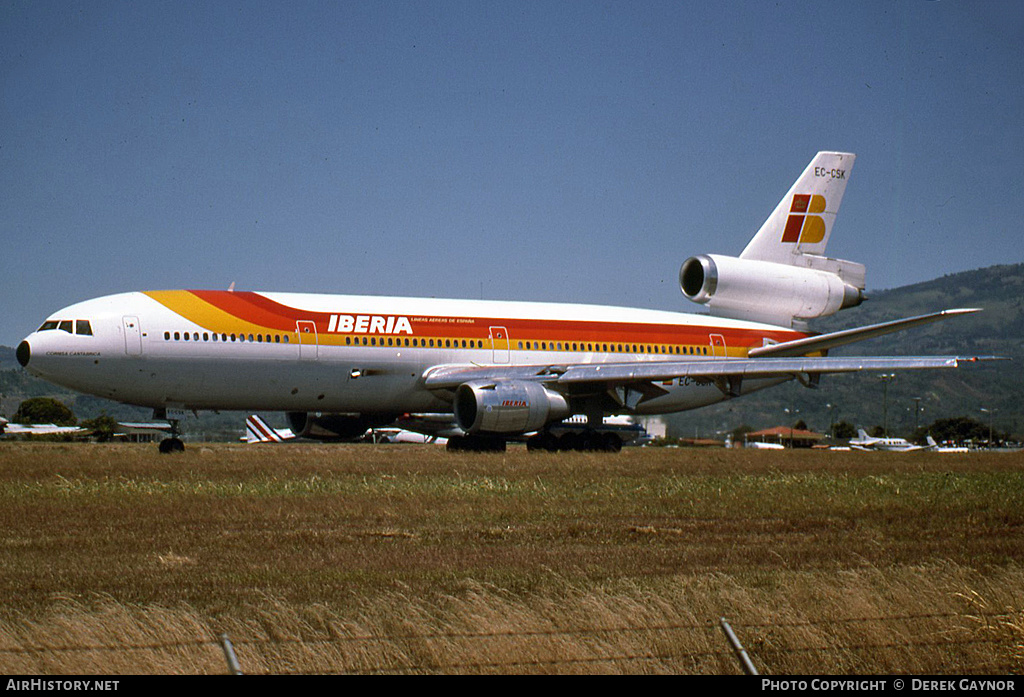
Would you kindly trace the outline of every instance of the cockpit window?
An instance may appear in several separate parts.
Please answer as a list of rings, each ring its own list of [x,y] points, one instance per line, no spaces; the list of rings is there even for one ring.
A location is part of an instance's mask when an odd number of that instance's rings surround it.
[[[63,320],[59,322],[58,329],[69,333],[73,333],[73,320]]]
[[[43,323],[43,324],[38,331],[43,331],[54,330],[58,328],[58,321],[51,320]]]
[[[80,319],[76,321],[76,334],[83,335],[92,336],[93,334],[90,321]]]

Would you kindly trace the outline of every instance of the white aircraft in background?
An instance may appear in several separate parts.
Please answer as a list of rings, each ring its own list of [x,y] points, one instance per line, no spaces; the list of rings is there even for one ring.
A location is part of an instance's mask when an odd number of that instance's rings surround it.
[[[4,417],[0,417],[0,436],[7,435],[81,435],[91,433],[88,429],[77,426],[60,426],[51,423],[41,424],[20,424],[12,423]]]
[[[84,301],[55,312],[17,347],[16,358],[28,371],[51,382],[116,401],[154,408],[155,418],[201,409],[285,411],[296,437],[359,439],[368,429],[390,425],[404,414],[443,414],[449,449],[504,449],[507,440],[525,440],[532,449],[617,449],[616,435],[602,429],[604,416],[663,414],[702,407],[792,380],[814,387],[822,374],[872,370],[951,368],[968,359],[958,356],[876,357],[829,357],[833,348],[976,310],[952,310],[820,335],[809,332],[807,322],[859,304],[863,298],[865,266],[823,256],[856,157],[851,153],[819,152],[738,257],[710,254],[688,258],[679,271],[684,296],[709,308],[707,315],[576,304],[195,290],[131,292]],[[556,429],[572,415],[585,415],[585,425],[557,436]],[[165,453],[185,447],[176,435],[160,444]]]
[[[361,439],[376,443],[410,443],[419,444],[438,443],[442,444],[446,443],[447,439],[399,428],[385,427],[366,430]],[[281,443],[297,439],[291,428],[275,428],[270,425],[260,415],[254,414],[246,418],[246,436],[242,439],[248,443]],[[446,420],[450,422],[450,414]]]
[[[968,447],[958,446],[942,446],[937,443],[931,435],[927,435],[927,449],[931,451],[942,453],[968,453],[969,451]]]
[[[910,452],[928,449],[927,446],[921,446],[915,445],[902,438],[894,438],[872,437],[867,434],[865,430],[858,428],[858,438],[849,440],[850,447],[856,450],[870,451]]]

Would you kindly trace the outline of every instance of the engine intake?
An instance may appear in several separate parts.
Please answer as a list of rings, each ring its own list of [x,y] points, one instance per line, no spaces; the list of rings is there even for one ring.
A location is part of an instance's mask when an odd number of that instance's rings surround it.
[[[570,415],[570,409],[565,396],[548,389],[539,383],[520,381],[494,382],[484,381],[472,381],[460,385],[456,391],[454,403],[455,419],[460,428],[471,434],[501,434],[526,433],[538,430],[549,422],[561,420]]]

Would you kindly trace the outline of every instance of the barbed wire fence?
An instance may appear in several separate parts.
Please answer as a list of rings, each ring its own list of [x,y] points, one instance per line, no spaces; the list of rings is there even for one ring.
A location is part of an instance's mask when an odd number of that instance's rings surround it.
[[[706,661],[713,660],[722,672],[771,673],[773,665],[796,655],[834,656],[869,651],[918,651],[1003,645],[1006,658],[954,669],[956,674],[1020,673],[1024,668],[1024,631],[1021,612],[993,613],[930,613],[781,622],[739,622],[722,619],[700,623],[667,623],[659,625],[533,630],[483,631],[451,631],[282,637],[234,638],[225,633],[209,638],[131,643],[0,646],[0,671],[4,656],[58,655],[91,652],[221,652],[225,672],[233,674],[355,675],[374,674],[495,672],[500,673],[557,672],[584,669],[606,672],[614,665],[619,672],[687,672],[684,667],[707,669]],[[528,642],[579,639],[589,640],[593,655],[499,659],[457,658],[466,651],[452,650],[454,642],[475,643],[502,640]],[[785,629],[819,629],[860,623],[875,623],[892,629],[893,640],[795,645],[764,637]],[[940,636],[901,636],[906,623],[953,620],[972,620],[975,631],[966,636],[948,636],[961,627],[943,631]],[[680,633],[700,634],[705,649],[694,650],[665,646],[665,638]],[[653,647],[647,650],[616,650],[617,639],[628,636],[630,643]],[[423,651],[413,653],[402,646],[416,643]],[[409,660],[410,654],[430,654],[430,659]],[[321,656],[323,647],[332,649],[331,656]],[[744,637],[751,649],[745,649],[740,640]],[[257,667],[250,671],[244,669],[247,662]]]

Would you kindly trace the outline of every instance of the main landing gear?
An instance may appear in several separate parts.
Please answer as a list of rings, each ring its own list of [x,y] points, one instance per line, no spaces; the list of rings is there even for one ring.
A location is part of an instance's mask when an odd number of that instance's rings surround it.
[[[159,445],[159,452],[162,454],[170,454],[184,452],[185,448],[184,443],[181,439],[175,436],[176,437],[169,437],[162,440]]]
[[[166,410],[154,410],[153,419],[167,420],[171,427],[169,432],[169,436],[161,441],[159,445],[159,452],[162,454],[172,454],[184,452],[185,448],[184,442],[180,438],[179,419],[168,419]]]

